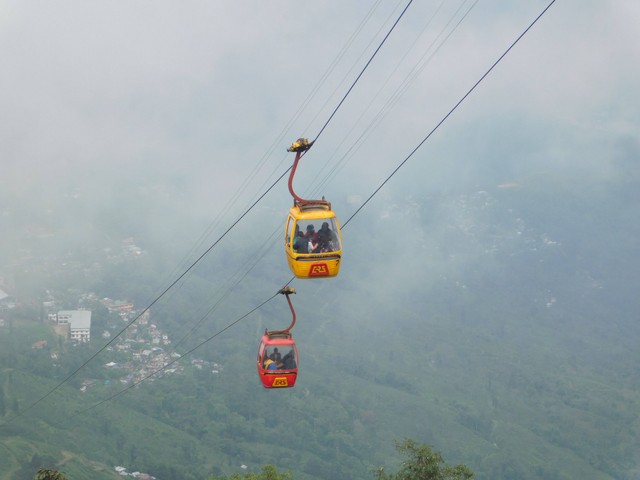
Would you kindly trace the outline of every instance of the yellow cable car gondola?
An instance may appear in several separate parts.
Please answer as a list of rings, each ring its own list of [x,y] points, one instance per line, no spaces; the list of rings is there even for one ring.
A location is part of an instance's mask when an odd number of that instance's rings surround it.
[[[300,158],[313,144],[302,138],[292,144],[288,151],[297,153],[289,178],[288,186],[295,203],[290,210],[285,227],[285,250],[289,267],[294,275],[299,278],[335,277],[339,272],[342,255],[342,239],[339,223],[330,203],[326,200],[309,200],[303,199],[296,195],[293,189],[293,180]]]

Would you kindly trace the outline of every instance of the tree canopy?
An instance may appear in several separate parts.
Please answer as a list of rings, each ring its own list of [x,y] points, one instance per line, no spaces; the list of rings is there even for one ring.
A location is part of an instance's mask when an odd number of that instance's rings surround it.
[[[263,466],[260,473],[247,473],[243,475],[235,474],[229,477],[223,477],[213,476],[208,480],[292,480],[293,478],[290,472],[279,473],[274,465]]]
[[[40,468],[36,474],[33,480],[67,480],[64,474],[61,473],[56,470],[52,469]]]
[[[418,445],[413,439],[405,439],[404,441],[396,443],[396,450],[408,458],[403,461],[400,470],[395,473],[386,473],[382,467],[374,472],[376,480],[468,480],[473,478],[474,474],[469,468],[462,464],[451,466],[446,464],[441,454],[433,451],[432,447],[428,445]]]

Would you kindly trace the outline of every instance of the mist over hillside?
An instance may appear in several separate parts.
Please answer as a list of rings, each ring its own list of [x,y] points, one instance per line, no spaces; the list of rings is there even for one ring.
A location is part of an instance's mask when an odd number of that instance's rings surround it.
[[[114,478],[115,464],[166,478],[198,479],[257,470],[267,463],[292,472],[297,480],[370,477],[373,468],[397,465],[394,441],[407,437],[433,445],[451,463],[466,463],[480,479],[636,479],[640,473],[640,364],[638,319],[640,180],[636,81],[638,77],[636,32],[640,14],[635,3],[557,2],[443,124],[431,131],[540,12],[547,2],[413,4],[343,105],[340,99],[397,15],[395,5],[336,2],[178,6],[169,2],[92,7],[74,1],[72,7],[7,5],[0,21],[1,49],[6,67],[0,75],[0,103],[4,108],[0,148],[0,289],[10,297],[0,314],[0,478],[31,478],[38,462],[63,463],[78,478]],[[344,255],[338,278],[292,282],[297,321],[293,334],[300,351],[300,374],[294,390],[263,390],[255,371],[256,346],[265,329],[285,328],[292,319],[285,299],[275,293],[292,279],[283,250],[283,225],[292,201],[286,183],[291,141],[323,132],[301,163],[294,186],[302,197],[328,198],[343,225]],[[60,309],[92,308],[96,327],[91,344],[75,346],[52,331],[44,303]],[[149,322],[170,341],[159,355],[146,329],[105,308],[104,299],[131,303],[136,315],[149,306]],[[125,343],[176,363],[132,388],[128,368],[139,367]]]
[[[176,427],[192,423],[186,412],[205,408],[204,419],[220,408],[205,431],[187,429],[199,448],[218,444],[218,466],[225,453],[242,451],[242,462],[255,466],[271,462],[294,471],[297,478],[327,478],[335,461],[362,477],[377,464],[393,462],[392,441],[408,436],[438,446],[450,457],[471,467],[479,478],[561,478],[562,471],[600,478],[632,478],[637,468],[637,428],[633,413],[638,405],[637,307],[628,291],[637,280],[637,247],[630,241],[638,226],[625,220],[637,214],[637,202],[629,202],[628,179],[611,181],[594,194],[589,185],[559,178],[534,184],[496,184],[491,188],[408,196],[345,228],[345,261],[339,278],[319,282],[295,281],[297,294],[293,299],[299,319],[294,334],[301,353],[301,374],[293,392],[264,392],[255,375],[254,358],[257,339],[264,328],[280,328],[291,320],[285,303],[279,297],[191,355],[224,365],[221,379],[168,377],[130,392],[122,404],[140,410],[140,400],[163,388],[173,401],[145,403],[144,414]],[[188,334],[176,351],[185,352],[236,320],[277,290],[288,278],[278,238],[263,257],[246,262],[255,250],[252,226],[261,225],[261,241],[270,230],[256,220],[234,233],[248,242],[234,242],[196,268],[167,300],[151,309],[152,317],[177,340]],[[99,247],[88,265],[101,264],[84,287],[110,295],[128,291],[151,294],[147,284],[161,285],[153,276],[162,272],[153,259],[162,256],[162,249],[112,255],[109,262]],[[262,439],[285,433],[290,454],[277,461],[258,453]],[[321,452],[337,448],[338,457],[311,461],[296,445],[312,445]],[[303,424],[271,417],[264,411],[276,393],[278,405]],[[113,359],[107,354],[98,358],[99,365]],[[217,443],[223,439],[232,442],[227,449]],[[229,281],[247,274],[235,287]],[[117,415],[108,422],[118,429]],[[204,313],[223,296],[209,315]],[[72,256],[66,261],[83,264]],[[219,433],[209,438],[208,429]]]

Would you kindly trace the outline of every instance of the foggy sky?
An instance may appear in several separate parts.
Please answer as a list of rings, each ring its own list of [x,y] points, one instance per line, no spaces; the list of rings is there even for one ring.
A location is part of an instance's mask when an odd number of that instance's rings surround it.
[[[2,185],[2,213],[20,216],[22,212],[54,211],[57,221],[85,230],[106,216],[139,219],[166,232],[172,224],[180,231],[186,218],[213,239],[293,160],[285,148],[299,136],[315,137],[405,4],[362,2],[345,6],[343,2],[217,3],[123,2],[95,5],[72,1],[56,4],[11,1],[0,6],[0,45],[4,66],[0,75]],[[635,92],[640,47],[635,40],[640,8],[635,2],[558,1],[356,219],[353,228],[369,216],[380,217],[412,195],[430,195],[457,189],[468,194],[504,183],[520,185],[569,172],[595,182],[623,175],[635,164],[617,162],[611,152],[624,148],[637,153],[638,101]],[[309,154],[295,182],[299,193],[327,195],[344,220],[359,206],[347,198],[365,199],[415,147],[543,9],[549,2],[460,2],[414,2]],[[283,181],[263,200],[255,214],[266,230],[259,243],[281,224],[291,201]],[[83,207],[65,220],[69,198],[78,198]],[[218,231],[207,230],[231,200]],[[147,204],[128,207],[128,199],[146,198]],[[196,241],[191,231],[184,242]]]

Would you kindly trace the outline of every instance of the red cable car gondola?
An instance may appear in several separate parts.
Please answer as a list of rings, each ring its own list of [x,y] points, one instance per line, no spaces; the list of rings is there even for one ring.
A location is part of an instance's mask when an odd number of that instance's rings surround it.
[[[296,291],[291,287],[285,287],[278,292],[286,296],[293,318],[291,323],[288,328],[284,330],[270,331],[266,330],[262,338],[258,349],[257,358],[257,368],[260,379],[265,388],[290,388],[294,386],[297,378],[298,368],[298,352],[290,331],[293,327],[296,321],[296,315],[291,302],[288,296]]]

